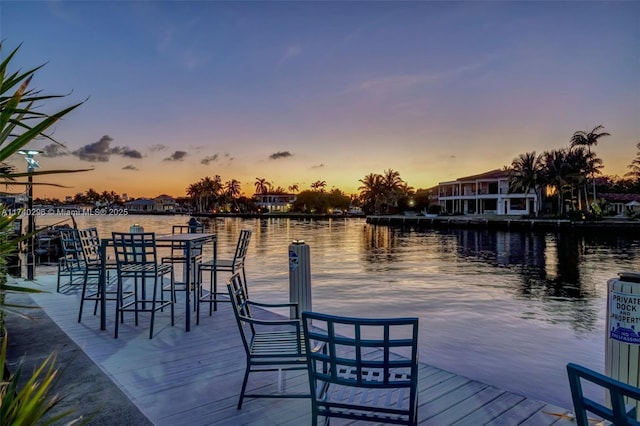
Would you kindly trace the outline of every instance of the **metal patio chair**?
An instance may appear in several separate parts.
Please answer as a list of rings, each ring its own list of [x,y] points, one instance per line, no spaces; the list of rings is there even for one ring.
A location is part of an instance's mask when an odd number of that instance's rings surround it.
[[[588,426],[590,420],[587,416],[587,411],[595,414],[617,426],[640,426],[640,422],[636,420],[635,402],[640,401],[640,388],[625,383],[576,364],[568,363],[567,370],[576,419],[577,426]],[[606,390],[611,404],[611,409],[585,396],[583,392],[582,381],[589,382]],[[625,408],[627,403],[635,405],[629,409]]]
[[[174,265],[171,273],[172,275],[171,280],[175,288],[174,292],[171,293],[175,304],[175,291],[183,291],[187,291],[187,283],[175,280],[175,265],[184,265],[187,261],[185,251],[183,244],[177,243],[171,243],[170,255],[161,258],[161,263]],[[172,225],[172,234],[199,233],[204,233],[205,229],[204,224],[191,224],[187,225]],[[191,269],[194,273],[195,277],[199,277],[196,272],[197,266],[201,261],[202,257],[202,246],[192,248],[192,265]],[[163,292],[171,291],[170,286],[163,286]],[[193,293],[196,294],[195,288]]]
[[[252,233],[252,231],[246,229],[240,231],[233,258],[229,259],[213,259],[199,263],[197,269],[199,288],[197,303],[197,324],[199,324],[200,312],[200,304],[205,303],[209,304],[209,316],[217,309],[217,302],[229,302],[230,300],[226,298],[227,293],[218,292],[217,287],[217,276],[218,272],[228,272],[234,274],[241,271],[245,290],[246,292],[246,280],[245,261]],[[205,288],[205,284],[202,279],[203,272],[210,271],[210,278],[208,284],[208,288]]]
[[[81,285],[82,281],[80,279],[84,280],[86,275],[86,270],[83,258],[82,249],[82,245],[80,239],[79,230],[72,228],[61,229],[60,232],[62,255],[58,260],[57,281],[56,291],[59,293],[62,287],[77,285]],[[69,278],[66,284],[62,283],[62,278]]]
[[[241,277],[240,272],[235,272],[227,283],[228,292],[246,355],[246,364],[243,382],[238,403],[236,409],[241,409],[244,398],[310,398],[309,393],[281,393],[279,388],[277,393],[246,393],[247,385],[250,373],[261,372],[278,372],[296,370],[305,370],[307,366],[305,341],[302,334],[302,325],[298,317],[297,303],[269,304],[259,303],[248,300],[245,283]],[[251,306],[262,308],[293,308],[297,319],[268,320],[252,317]]]
[[[78,231],[82,252],[82,259],[85,270],[85,276],[83,280],[78,322],[81,322],[83,313],[84,301],[95,301],[94,310],[93,314],[96,315],[98,304],[102,300],[99,285],[99,279],[102,272],[102,266],[101,243],[97,229],[94,227]],[[106,259],[105,295],[104,300],[116,300],[117,290],[112,288],[113,283],[110,279],[110,272],[118,268],[114,260]],[[133,292],[125,292],[123,295],[124,298],[131,296]]]
[[[327,425],[332,417],[390,424],[417,425],[418,394],[417,390],[418,376],[418,318],[367,319],[342,317],[310,312],[302,312],[306,347],[319,347],[323,349],[308,351],[308,370],[312,401],[312,425],[317,425],[319,416],[323,416]]]
[[[135,324],[138,325],[139,312],[151,312],[149,339],[153,337],[154,322],[157,311],[169,306],[171,313],[171,325],[174,326],[174,305],[175,293],[166,302],[163,297],[163,278],[167,276],[171,277],[172,265],[159,263],[157,253],[155,238],[155,233],[151,232],[141,233],[130,233],[112,232],[117,268],[117,285],[115,331],[114,337],[118,338],[119,323],[123,321],[123,312],[133,312],[135,316]],[[133,293],[132,298],[126,299],[124,290],[125,282],[133,282]]]

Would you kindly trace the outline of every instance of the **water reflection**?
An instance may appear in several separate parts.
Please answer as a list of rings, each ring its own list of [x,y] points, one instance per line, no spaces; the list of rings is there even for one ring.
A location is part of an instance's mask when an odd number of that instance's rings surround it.
[[[608,260],[612,256],[625,256],[629,262],[637,260],[637,250],[628,250],[634,242],[612,233],[583,235],[571,233],[537,233],[494,231],[479,229],[443,229],[409,230],[384,226],[367,226],[363,232],[363,259],[379,269],[381,263],[404,262],[414,260],[416,256],[426,260],[432,257],[446,260],[453,253],[457,262],[463,261],[468,265],[481,263],[494,268],[507,269],[518,275],[519,281],[514,294],[519,297],[542,299],[566,299],[579,300],[597,297],[597,291],[593,281],[581,279],[581,270],[585,264],[585,256],[596,257],[593,261]],[[417,254],[411,252],[417,248],[421,251]]]

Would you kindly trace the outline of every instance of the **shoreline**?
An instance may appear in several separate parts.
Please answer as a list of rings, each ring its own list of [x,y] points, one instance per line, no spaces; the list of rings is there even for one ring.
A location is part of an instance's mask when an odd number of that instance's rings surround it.
[[[573,231],[582,232],[619,230],[640,233],[640,221],[636,221],[621,219],[605,219],[597,221],[578,221],[566,219],[524,218],[517,216],[485,216],[481,215],[467,216],[415,216],[393,215],[366,216],[366,222],[373,225],[407,227],[414,227],[420,229],[453,227],[460,228],[488,229],[493,230],[534,231]]]

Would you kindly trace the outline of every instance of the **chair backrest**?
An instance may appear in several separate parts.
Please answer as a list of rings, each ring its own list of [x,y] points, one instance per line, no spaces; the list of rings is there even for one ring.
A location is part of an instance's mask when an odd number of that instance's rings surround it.
[[[81,243],[83,253],[83,257],[84,261],[88,264],[99,264],[101,260],[101,251],[100,240],[99,236],[98,231],[95,227],[84,229],[79,231],[79,235]]]
[[[157,265],[157,253],[156,248],[155,233],[151,232],[141,233],[132,233],[112,232],[113,243],[117,266],[119,270],[123,267],[134,265]]]
[[[64,262],[64,266],[68,267],[77,268],[81,267],[81,264],[83,260],[83,251],[79,231],[73,228],[60,229],[60,237],[62,253],[61,262]]]
[[[193,225],[173,225],[172,228],[172,234],[198,233],[204,233],[205,229],[204,225],[202,224],[195,224]]]
[[[234,254],[234,258],[233,261],[234,265],[244,265],[252,233],[252,230],[245,229],[240,231],[238,240]]]
[[[311,312],[303,312],[302,317],[307,348],[317,348],[308,351],[308,368],[314,416],[336,417],[403,424],[416,424],[417,407],[418,353],[418,318],[403,318],[371,319],[343,317]],[[334,397],[325,395],[330,387],[344,388],[337,394],[348,395],[360,395],[363,397]],[[377,392],[380,397],[373,397]],[[380,396],[383,391],[385,396]]]
[[[172,234],[201,233],[205,233],[205,228],[203,224],[195,224],[191,225],[172,225]],[[171,248],[171,256],[173,257],[177,255],[185,255],[184,247],[182,243],[172,243]],[[197,257],[202,254],[202,246],[203,245],[199,244],[192,248],[192,256]]]
[[[589,426],[589,420],[587,416],[587,411],[599,416],[617,426],[623,426],[628,425],[639,426],[640,422],[636,420],[636,412],[635,407],[628,411],[626,410],[625,397],[631,399],[627,402],[635,404],[640,398],[640,388],[636,387],[630,385],[596,372],[580,365],[569,363],[567,366],[567,370],[576,419],[577,426]],[[582,380],[598,385],[606,390],[611,404],[611,408],[605,406],[593,400],[586,397],[583,392]]]
[[[249,305],[249,301],[245,285],[240,273],[235,272],[229,279],[227,283],[227,287],[234,314],[241,336],[246,353],[248,354],[250,350],[250,345],[254,335],[255,335],[255,330],[254,325],[245,320],[252,318]]]

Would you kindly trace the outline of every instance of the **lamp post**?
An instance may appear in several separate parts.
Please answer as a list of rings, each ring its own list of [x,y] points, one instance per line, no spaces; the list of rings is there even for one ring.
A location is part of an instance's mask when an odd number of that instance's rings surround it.
[[[27,240],[27,251],[26,255],[27,269],[27,280],[33,280],[35,273],[34,244],[35,221],[33,213],[33,179],[32,174],[36,168],[40,167],[34,156],[42,152],[41,151],[33,150],[19,150],[18,153],[25,156],[27,164],[28,179],[27,196],[28,205],[27,210],[27,233],[29,236]]]

